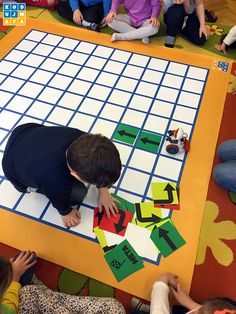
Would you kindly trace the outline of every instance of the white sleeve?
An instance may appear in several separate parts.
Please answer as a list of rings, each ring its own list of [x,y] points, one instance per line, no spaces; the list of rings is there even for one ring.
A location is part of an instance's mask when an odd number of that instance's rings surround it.
[[[232,27],[227,35],[223,41],[225,44],[229,46],[230,45],[234,42],[236,41],[236,25]]]
[[[169,293],[170,291],[168,285],[163,282],[159,281],[158,281],[154,283],[152,291],[151,298],[150,314],[170,314],[169,297]]]

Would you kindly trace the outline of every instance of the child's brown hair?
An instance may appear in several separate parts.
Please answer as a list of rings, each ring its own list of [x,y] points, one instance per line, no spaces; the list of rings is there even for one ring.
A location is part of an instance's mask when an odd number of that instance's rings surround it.
[[[0,300],[1,300],[5,291],[6,291],[12,280],[12,267],[10,262],[4,256],[0,256]]]
[[[214,299],[204,302],[203,304],[197,313],[200,314],[236,314],[236,307],[229,303],[221,299]]]

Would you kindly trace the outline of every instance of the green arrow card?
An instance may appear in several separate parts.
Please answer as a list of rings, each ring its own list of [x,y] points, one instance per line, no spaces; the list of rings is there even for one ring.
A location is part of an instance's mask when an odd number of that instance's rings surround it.
[[[119,124],[114,134],[113,139],[115,139],[119,141],[127,143],[132,145],[134,143],[139,132],[139,129],[135,127],[123,124]]]
[[[151,238],[154,243],[161,253],[165,257],[169,255],[180,247],[184,245],[186,243],[173,224],[170,220],[171,219],[167,219],[164,223],[159,225],[158,228],[154,228],[151,234]]]
[[[137,142],[136,147],[137,147],[150,152],[157,153],[159,149],[160,144],[162,139],[162,136],[156,134],[143,131],[142,131]]]
[[[122,242],[104,256],[108,264],[117,280],[118,281],[120,281],[124,279],[133,273],[144,267],[142,258],[139,256],[127,240],[125,240]]]
[[[118,200],[119,200],[119,204],[118,202],[116,203],[119,208],[124,210],[128,210],[130,212],[134,214],[135,212],[135,204],[132,203],[117,195],[113,193],[112,192],[112,196]]]

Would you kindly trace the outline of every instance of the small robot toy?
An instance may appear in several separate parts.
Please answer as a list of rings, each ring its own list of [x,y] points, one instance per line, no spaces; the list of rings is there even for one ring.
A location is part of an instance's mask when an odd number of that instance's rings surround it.
[[[175,130],[170,130],[166,133],[168,134],[166,138],[166,151],[170,154],[175,154],[184,152],[188,152],[190,149],[190,142],[186,139],[188,138],[188,134],[184,132],[182,128],[179,128]]]

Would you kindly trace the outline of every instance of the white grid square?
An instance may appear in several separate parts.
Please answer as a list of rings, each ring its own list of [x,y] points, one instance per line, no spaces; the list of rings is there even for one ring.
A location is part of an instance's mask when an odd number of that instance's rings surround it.
[[[15,93],[16,92],[17,92],[20,87],[21,89],[21,87],[25,82],[26,81],[22,80],[16,78],[8,77],[0,86],[1,89],[4,90]]]
[[[114,49],[110,48],[111,47],[97,46],[93,53],[94,56],[97,56],[102,57],[108,59],[111,55]]]
[[[100,85],[94,84],[88,94],[88,96],[93,98],[105,101],[107,98],[111,90],[111,88]]]
[[[162,176],[160,177],[168,178],[168,181],[175,180],[173,181],[177,181],[179,177],[182,164],[182,162],[174,159],[162,156],[160,156],[157,163],[155,170],[155,175]]]
[[[55,48],[53,52],[50,55],[51,58],[53,58],[65,61],[69,55],[70,55],[71,51],[66,49],[60,48]]]
[[[116,83],[118,78],[120,77],[118,76],[117,75],[105,72],[101,72],[99,76],[96,81],[96,83],[97,83],[108,86],[112,87],[115,86]]]
[[[63,38],[63,39],[58,46],[58,47],[65,48],[71,50],[72,50],[78,45],[79,41],[74,39],[67,38]]]
[[[79,65],[77,65],[65,62],[61,67],[58,72],[58,73],[66,75],[74,78],[77,74],[78,72],[81,68],[81,66]]]
[[[16,208],[16,211],[20,212],[33,217],[38,218],[40,217],[48,202],[48,199],[44,196],[40,194],[36,193],[32,193],[28,194],[25,194],[19,203]]]
[[[11,101],[8,104],[6,108],[9,110],[12,110],[20,113],[24,113],[31,104],[33,101],[33,99],[32,99],[17,95],[15,95]]]
[[[157,84],[160,84],[161,80],[163,76],[163,73],[161,72],[156,71],[148,69],[146,69],[144,74],[142,78],[142,80]]]
[[[144,70],[143,68],[132,65],[127,65],[125,68],[125,69],[122,74],[124,76],[130,77],[136,79],[140,79],[141,75],[142,75]]]
[[[24,86],[22,87],[18,93],[19,94],[25,96],[31,97],[32,98],[36,98],[45,86],[29,82],[26,82]]]
[[[96,118],[82,113],[76,113],[73,117],[68,126],[72,127],[77,128],[85,132],[89,132],[90,129],[95,119]]]
[[[148,68],[158,71],[165,72],[166,68],[169,63],[168,61],[155,58],[151,58],[151,59],[147,67]]]
[[[137,85],[138,81],[133,79],[124,77],[120,77],[116,85],[117,90],[118,89],[121,89],[126,91],[133,92]]]
[[[122,62],[127,63],[131,55],[131,53],[129,52],[117,49],[116,48],[112,55],[110,59]]]
[[[80,104],[83,99],[84,98],[80,95],[73,94],[68,92],[66,92],[62,97],[58,103],[58,106],[61,106],[69,109],[76,110]]]
[[[146,117],[146,114],[135,110],[129,109],[127,109],[121,121],[122,123],[127,124],[133,126],[140,127],[138,128],[142,127],[144,121]]]
[[[3,152],[0,151],[0,177],[3,177],[4,175],[4,173],[2,168],[2,164]]]
[[[101,119],[97,119],[97,120],[91,131],[93,133],[100,133],[104,135],[109,138],[111,138],[113,133],[114,133],[115,129],[117,125],[117,124],[110,121],[108,121]]]
[[[13,94],[5,92],[6,91],[0,91],[0,100],[1,98],[0,108],[6,105],[6,104],[13,96]]]
[[[100,72],[98,70],[89,68],[84,66],[80,71],[77,76],[77,78],[92,82],[94,82],[95,81],[97,77]]]
[[[72,53],[67,60],[68,62],[75,63],[76,65],[80,64],[78,65],[83,65],[88,58],[89,56],[83,53],[77,52],[72,52]]]
[[[5,74],[9,74],[16,68],[18,64],[11,62],[3,60],[1,60],[0,63],[0,73]]]
[[[79,210],[81,215],[81,220],[80,224],[75,227],[71,228],[70,229],[79,234],[85,235],[91,238],[96,238],[96,236],[93,230],[92,225],[93,227],[93,222],[94,210],[90,208],[84,206],[80,206]]]
[[[93,56],[92,56],[87,60],[86,65],[86,66],[97,69],[101,70],[104,66],[107,61],[108,60],[99,57]]]
[[[137,54],[133,54],[129,61],[129,65],[130,64],[136,65],[142,67],[146,67],[148,62],[150,59],[150,57],[142,55]]]
[[[47,102],[54,104],[56,104],[56,103],[59,99],[63,93],[63,91],[49,87],[46,87],[43,91],[38,98],[39,100]]]
[[[85,198],[84,199],[83,204],[89,205],[93,207],[94,208],[98,206],[98,190],[96,186],[95,185],[91,185],[88,187],[88,191]]]
[[[85,113],[91,114],[92,115],[97,116],[103,105],[103,102],[94,99],[86,98],[85,98],[82,103],[80,107],[79,106],[79,111]]]
[[[6,207],[10,209],[14,208],[15,205],[21,195],[8,180],[3,180],[0,185],[0,193],[1,205]],[[8,196],[10,195],[11,197]]]
[[[47,210],[42,219],[43,221],[48,222],[52,224],[60,227],[65,229],[65,228],[62,221],[61,217],[56,208],[55,208],[51,205],[50,205]]]
[[[46,85],[52,77],[54,74],[51,72],[43,70],[37,69],[33,75],[31,76],[29,80],[34,82],[39,83]]]
[[[45,36],[43,40],[42,39],[42,43],[43,43],[55,46],[63,39],[63,37],[56,35],[51,34],[47,34],[46,38]]]
[[[27,115],[31,115],[31,116],[39,118],[44,120],[52,109],[53,109],[53,106],[39,101],[35,101],[30,108],[26,113]]]
[[[75,50],[81,52],[88,54],[91,54],[95,48],[96,46],[95,44],[86,42],[80,42],[78,46]]]
[[[149,114],[148,116],[144,127],[146,130],[161,134],[165,134],[166,132],[166,130],[169,120],[163,117],[160,117]]]
[[[4,140],[6,140],[9,135],[8,131],[2,130],[0,128],[0,143]]]
[[[45,57],[37,55],[31,54],[27,56],[22,63],[23,64],[28,65],[34,67],[39,67],[39,66],[45,59]]]
[[[170,73],[182,76],[184,76],[187,70],[188,66],[184,64],[174,62],[170,62],[168,67],[167,72]]]
[[[114,73],[120,75],[123,70],[125,66],[125,64],[118,62],[110,60],[106,63],[106,64],[103,70],[108,72],[110,73]]]
[[[108,102],[109,102],[120,105],[126,107],[132,95],[131,93],[127,93],[127,92],[114,89],[113,90],[108,100]]]
[[[0,85],[2,83],[7,76],[6,75],[0,74]]]
[[[161,86],[157,94],[156,98],[166,101],[167,101],[175,103],[176,100],[179,92],[179,90],[174,89]]]
[[[149,179],[149,175],[136,170],[128,169],[127,169],[125,173],[122,181],[120,186],[121,188],[122,189],[133,192],[142,196],[144,195],[147,184]]]
[[[173,116],[173,119],[186,122],[189,123],[193,123],[196,115],[196,110],[194,109],[181,106],[176,106]]]
[[[68,87],[72,80],[72,78],[71,77],[63,76],[65,75],[56,74],[52,79],[49,84],[49,86],[57,88],[64,90]]]
[[[15,48],[16,49],[22,50],[23,51],[30,52],[34,49],[37,44],[37,42],[35,42],[28,40],[25,39],[21,41]]]
[[[174,106],[172,103],[166,102],[159,100],[155,100],[152,107],[151,112],[153,114],[159,115],[162,116],[169,118],[171,116]]]
[[[67,124],[69,120],[72,116],[74,112],[72,110],[68,110],[63,108],[57,107],[56,106],[48,117],[47,119],[48,121],[56,123],[60,125],[67,125]]]
[[[119,152],[121,161],[124,166],[127,162],[131,152],[132,149],[133,148],[127,145],[115,142],[114,143],[117,148]]]
[[[38,42],[42,40],[46,35],[46,33],[44,32],[39,31],[35,30],[31,30],[31,31],[26,37],[26,39],[32,40]]]
[[[129,163],[129,167],[135,168],[137,169],[151,173],[156,158],[156,154],[155,154],[138,149],[135,149],[133,154]]]
[[[0,122],[1,128],[8,129],[6,130],[11,130],[17,122],[21,117],[21,115],[20,114],[5,110],[2,110],[1,113],[0,118]]]
[[[46,70],[50,69],[50,71],[54,72],[58,71],[58,70],[63,63],[62,61],[56,60],[55,59],[47,58],[40,67],[42,69]]]
[[[162,82],[162,85],[174,88],[180,89],[181,86],[183,81],[183,77],[170,74],[165,74],[164,78]]]
[[[55,47],[43,44],[39,43],[41,44],[38,44],[36,48],[33,51],[33,53],[39,55],[44,56],[48,56],[54,48]]]
[[[204,82],[192,79],[190,79],[186,78],[182,89],[187,91],[196,93],[201,94],[204,86]]]
[[[100,117],[108,119],[114,121],[119,121],[124,111],[124,108],[119,106],[114,105],[107,103],[106,104],[103,109],[100,115]]]
[[[11,76],[13,76],[23,79],[27,80],[32,74],[35,70],[36,69],[28,66],[23,65],[19,65],[13,72],[12,74],[11,72]]]
[[[129,104],[129,108],[132,108],[146,112],[148,112],[149,109],[151,105],[152,101],[152,99],[148,97],[143,96],[134,94]]]
[[[88,91],[92,84],[93,83],[82,81],[84,80],[75,79],[70,86],[68,90],[68,91],[73,92],[77,94],[86,95]]]
[[[12,50],[5,58],[5,60],[7,60],[19,63],[22,62],[22,61],[28,54],[29,53],[18,50]]]
[[[204,80],[202,81],[206,80],[206,78],[208,71],[207,69],[200,68],[192,66],[190,66],[187,73],[187,77],[195,79]]]
[[[200,95],[195,94],[188,92],[186,92],[182,91],[178,100],[178,104],[184,105],[187,106],[194,108],[198,108],[199,103],[200,99]]]
[[[141,94],[145,96],[154,97],[154,96],[156,93],[158,86],[159,85],[156,85],[148,83],[141,81],[138,85],[137,90],[136,88],[136,93]]]

